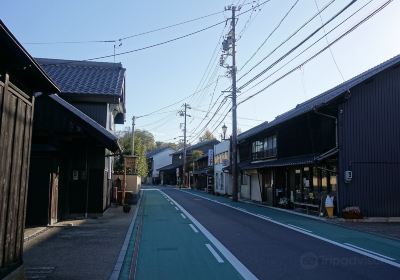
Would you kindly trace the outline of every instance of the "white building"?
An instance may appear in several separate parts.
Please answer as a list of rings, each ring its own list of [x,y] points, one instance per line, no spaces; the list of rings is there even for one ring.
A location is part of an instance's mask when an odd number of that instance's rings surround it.
[[[175,151],[175,150],[169,147],[164,147],[149,152],[148,154],[147,152],[147,158],[149,159],[150,163],[150,170],[151,182],[155,184],[163,184],[162,179],[161,177],[160,179],[159,169],[168,165],[172,164],[172,155]]]
[[[223,140],[221,143],[214,145],[214,191],[215,193],[231,195],[232,193],[232,187],[231,176],[228,172],[223,172],[223,168],[229,166],[230,162],[230,140]]]

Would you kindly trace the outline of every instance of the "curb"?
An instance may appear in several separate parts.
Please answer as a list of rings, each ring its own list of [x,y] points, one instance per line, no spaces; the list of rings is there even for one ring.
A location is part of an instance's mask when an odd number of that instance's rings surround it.
[[[136,206],[134,215],[133,216],[129,227],[125,237],[124,242],[122,246],[115,265],[111,274],[109,278],[109,280],[117,280],[119,277],[123,264],[127,251],[129,243],[133,230],[136,220],[138,212],[142,198],[141,194],[140,197]]]
[[[52,227],[46,226],[48,227],[45,227],[39,230],[28,236],[24,236],[23,243],[24,241],[24,243],[29,241],[40,235],[51,228]]]

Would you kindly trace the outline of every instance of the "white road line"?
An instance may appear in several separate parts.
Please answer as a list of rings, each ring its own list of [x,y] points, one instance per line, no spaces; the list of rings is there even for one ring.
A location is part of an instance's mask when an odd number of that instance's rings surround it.
[[[224,261],[218,254],[210,244],[205,244],[205,245],[216,259],[218,263],[224,263]]]
[[[171,202],[170,203],[171,205],[175,205]]]
[[[244,279],[249,280],[256,280],[259,279],[246,268],[227,248],[217,239],[202,225],[191,215],[179,204],[171,198],[170,198],[178,207],[192,222],[203,234],[218,250],[225,258],[238,272]]]
[[[181,213],[180,215],[181,215],[183,219],[186,219],[186,216],[185,215]]]
[[[195,228],[193,224],[189,224],[189,225],[195,233],[196,233],[200,232]]]
[[[178,212],[179,210],[179,208],[175,206],[175,208]]]
[[[286,224],[289,226],[300,230],[308,232],[313,232],[311,230],[305,229],[301,227],[290,224]]]
[[[261,214],[255,214],[258,216],[266,220],[272,220],[272,218]]]
[[[399,268],[400,268],[400,263],[381,257],[353,247],[346,245],[312,233],[289,226],[288,225],[274,220],[268,219],[263,218],[263,217],[248,211],[242,211],[247,214],[260,218],[270,222],[287,228],[304,234],[331,244],[360,254],[374,259],[393,266]],[[202,196],[185,191],[181,191],[193,196],[197,196],[206,200],[212,201],[212,200]],[[214,203],[220,204],[233,209],[240,211],[240,210],[233,206],[219,202]]]
[[[344,243],[344,244],[360,250],[376,255],[387,259],[390,260],[394,261],[395,259],[372,251],[362,248],[350,243]]]

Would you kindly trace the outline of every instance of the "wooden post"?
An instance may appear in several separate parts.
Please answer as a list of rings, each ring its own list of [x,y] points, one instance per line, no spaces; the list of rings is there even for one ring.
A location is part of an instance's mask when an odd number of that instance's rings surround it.
[[[122,186],[122,191],[121,204],[123,205],[125,204],[125,200],[126,184],[126,159],[124,156],[124,170]]]

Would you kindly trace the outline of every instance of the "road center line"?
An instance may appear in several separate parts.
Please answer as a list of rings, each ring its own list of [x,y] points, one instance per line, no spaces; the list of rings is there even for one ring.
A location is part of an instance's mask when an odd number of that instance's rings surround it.
[[[179,210],[179,208],[175,206],[175,208],[178,212]]]
[[[216,259],[218,263],[224,263],[224,261],[214,249],[210,244],[205,244],[205,245]]]
[[[181,213],[180,215],[181,215],[183,219],[186,219],[186,216],[185,215]]]
[[[200,232],[195,228],[193,224],[189,224],[189,225],[195,233],[196,233]]]
[[[396,259],[377,253],[373,251],[368,250],[357,246],[350,243],[344,243],[344,244],[360,250],[376,255],[393,261]]]
[[[248,211],[243,211],[235,207],[225,203],[219,202],[214,202],[213,200],[203,196],[191,193],[186,191],[181,191],[190,195],[199,197],[201,198],[236,210],[265,220],[270,222],[287,228],[298,232],[326,242],[339,247],[352,251],[357,253],[374,259],[393,266],[399,268],[400,268],[400,263],[375,254],[344,244],[340,243],[324,237],[318,235],[311,232],[304,231],[280,222],[270,219],[263,218],[263,217]]]
[[[217,239],[199,222],[190,214],[179,204],[174,200],[166,194],[178,207],[192,222],[203,234],[218,250],[238,272],[244,279],[249,280],[257,280],[258,278],[243,265],[225,246]]]

